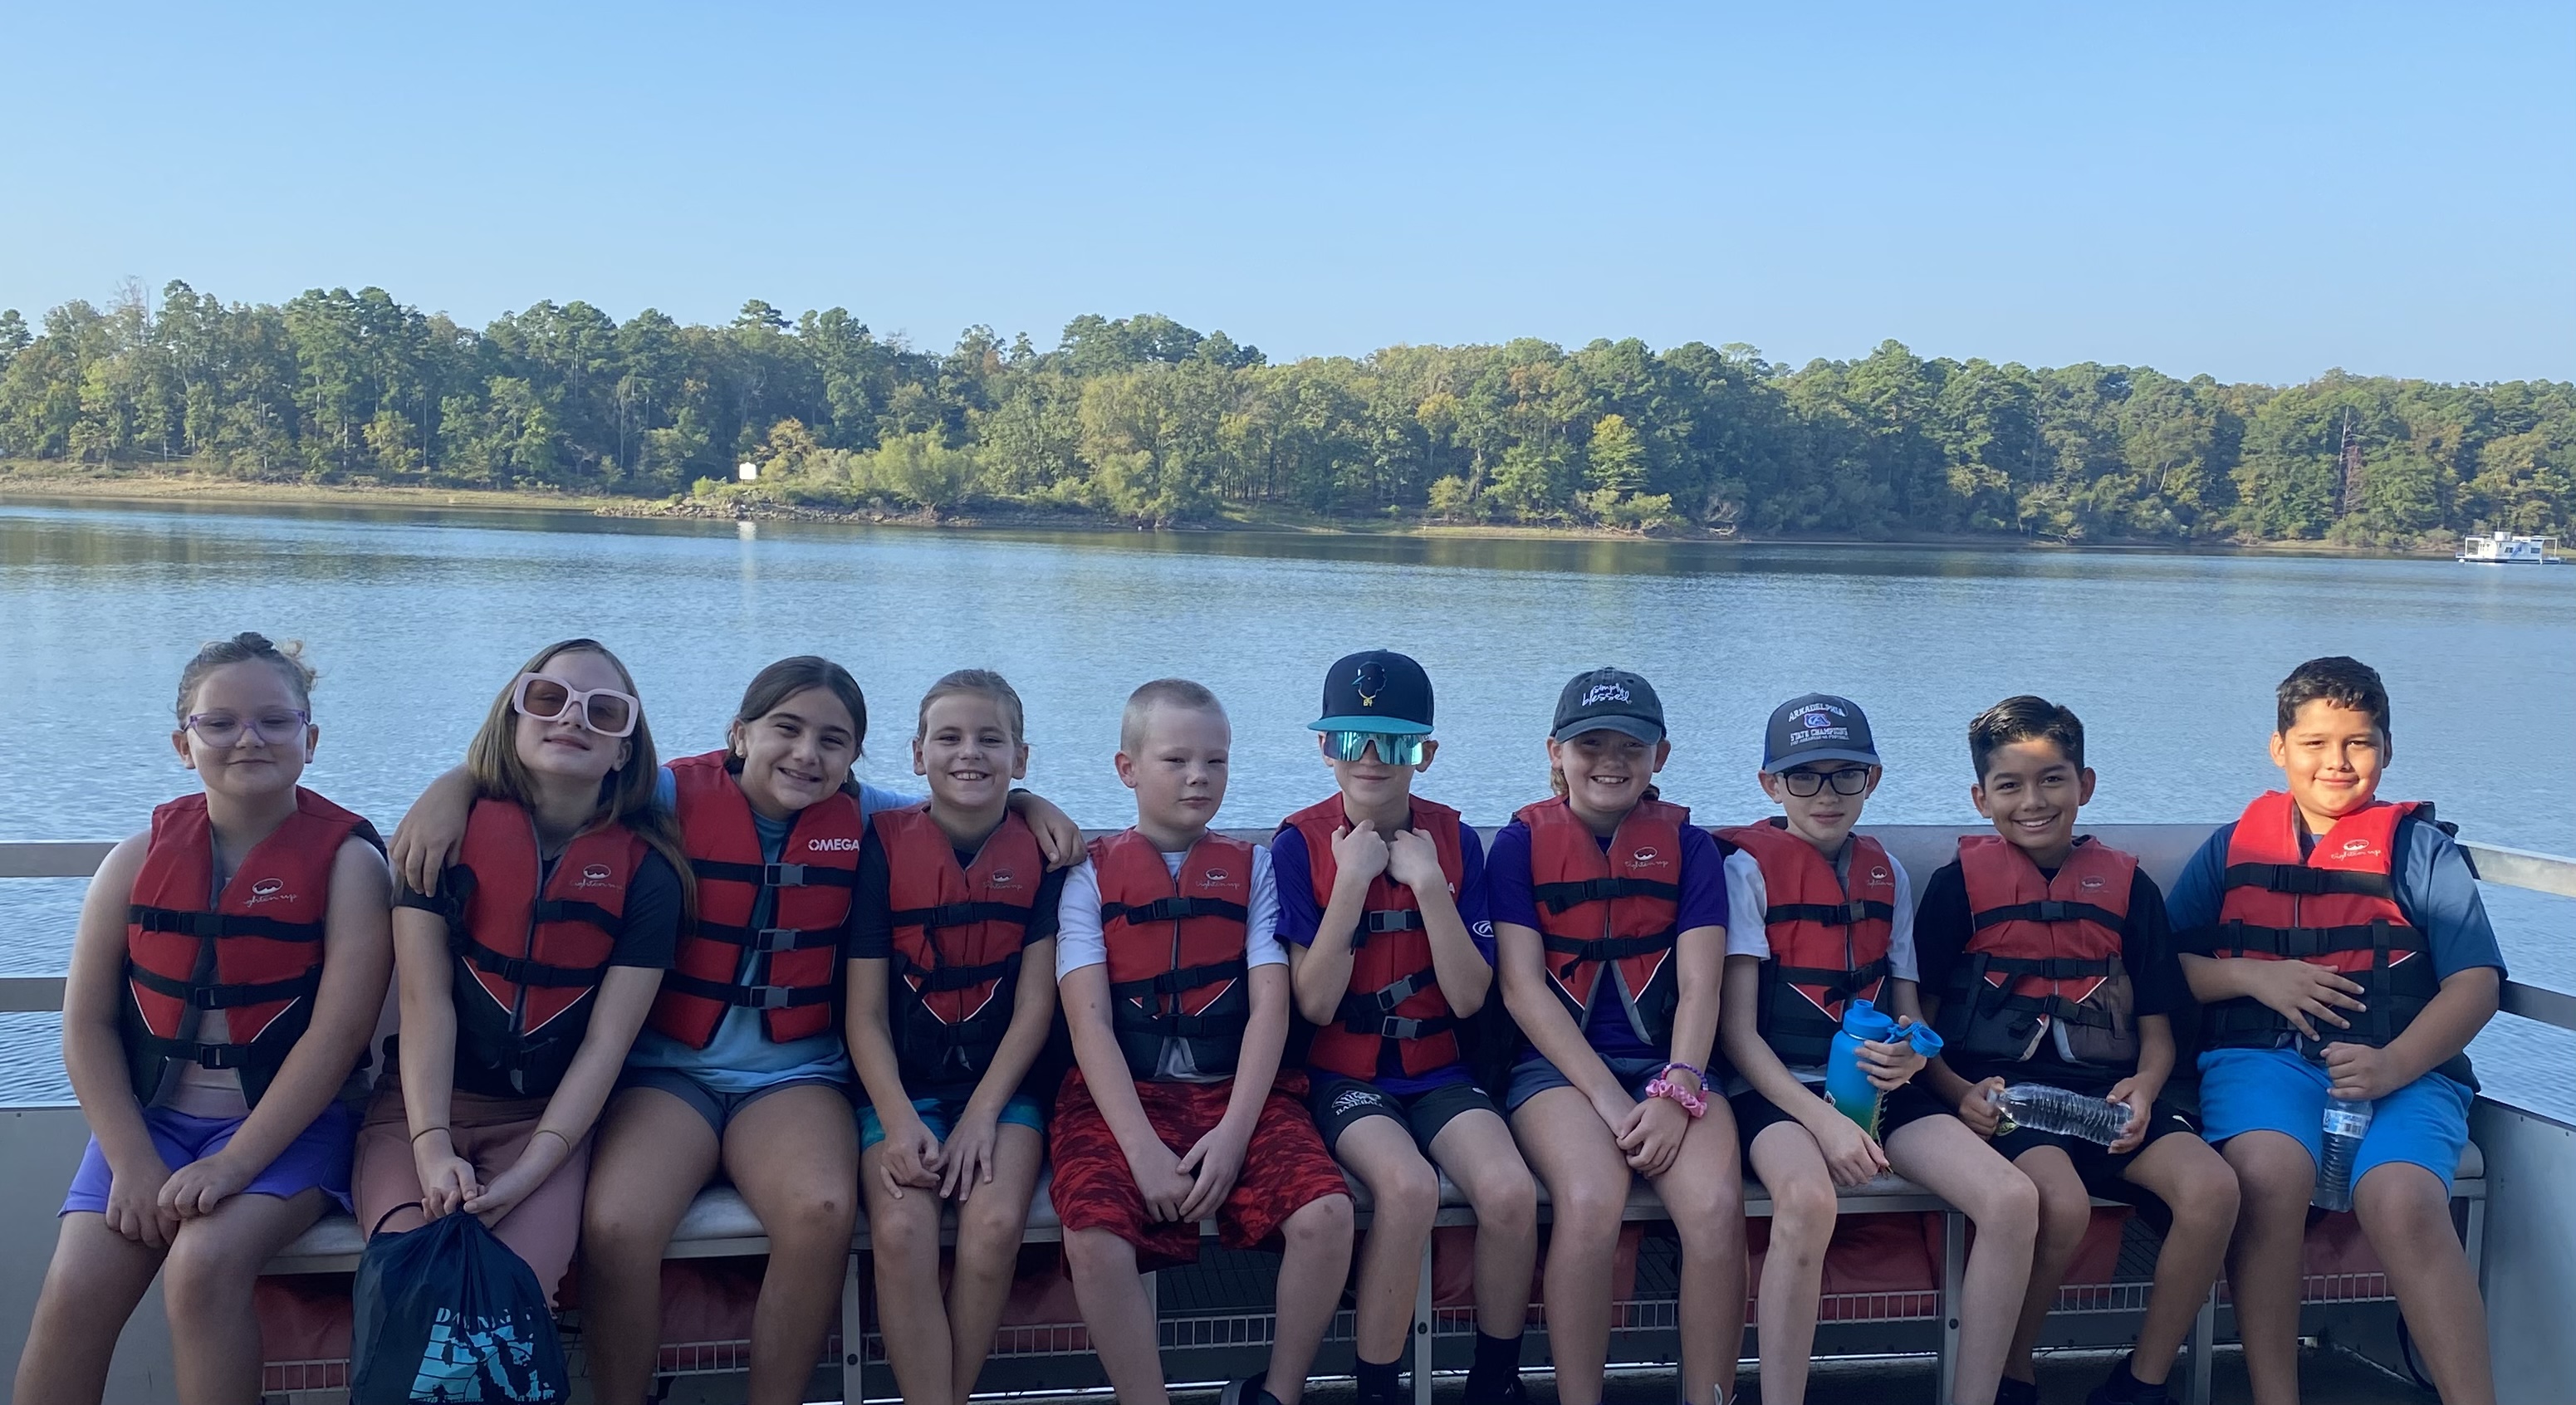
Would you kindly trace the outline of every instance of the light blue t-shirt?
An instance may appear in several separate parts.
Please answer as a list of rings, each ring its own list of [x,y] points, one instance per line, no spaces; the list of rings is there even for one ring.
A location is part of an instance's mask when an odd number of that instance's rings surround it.
[[[788,1080],[818,1078],[847,1084],[854,1076],[841,1029],[834,1028],[808,1038],[783,1042],[770,1041],[762,1025],[762,1012],[744,1007],[728,1008],[705,1048],[697,1049],[648,1027],[639,1033],[626,1062],[629,1067],[667,1069],[685,1073],[711,1092],[728,1095],[748,1093]],[[767,862],[778,862],[794,820],[773,821],[754,812],[755,828]],[[860,789],[862,824],[876,811],[918,804],[918,798],[863,783]],[[676,781],[666,767],[656,788],[656,802],[668,809],[676,804]],[[772,902],[764,893],[748,925],[757,928],[770,924]],[[757,954],[746,951],[737,980],[747,980]]]

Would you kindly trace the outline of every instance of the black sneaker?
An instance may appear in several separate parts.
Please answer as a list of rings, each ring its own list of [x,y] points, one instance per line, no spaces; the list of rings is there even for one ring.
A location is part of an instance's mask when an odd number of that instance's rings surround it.
[[[1282,1405],[1278,1400],[1263,1388],[1266,1372],[1229,1382],[1221,1392],[1218,1405]]]
[[[2022,1381],[2007,1376],[2000,1379],[1994,1399],[1994,1405],[2039,1405],[2039,1392],[2035,1383]]]
[[[1529,1405],[1530,1397],[1525,1384],[1519,1374],[1515,1372],[1502,1387],[1489,1391],[1480,1390],[1472,1376],[1460,1405]]]
[[[2148,1384],[2136,1381],[2129,1369],[2132,1358],[2124,1357],[2113,1369],[2109,1376],[2087,1396],[2087,1405],[2170,1405],[2167,1383]]]

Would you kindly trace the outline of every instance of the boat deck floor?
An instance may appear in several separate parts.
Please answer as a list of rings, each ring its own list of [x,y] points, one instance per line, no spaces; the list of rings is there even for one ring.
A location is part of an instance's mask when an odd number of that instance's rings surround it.
[[[1934,1398],[1936,1371],[1928,1357],[1819,1362],[1810,1377],[1806,1405],[1894,1405],[1898,1402],[1928,1402]],[[2438,1396],[2360,1356],[2330,1348],[2303,1351],[2300,1370],[2304,1398],[2339,1405],[2438,1405]],[[2038,1375],[2043,1405],[2079,1405],[2108,1372],[2116,1353],[2066,1351],[2041,1354]],[[1670,1371],[1614,1371],[1609,1382],[1604,1405],[1672,1405],[1676,1385]],[[2248,1405],[2251,1397],[2240,1352],[2222,1346],[2213,1364],[2214,1405]],[[1319,1384],[1304,1397],[1312,1405],[1350,1405],[1354,1393],[1349,1381]],[[1456,1405],[1463,1388],[1463,1376],[1444,1376],[1436,1383],[1435,1400],[1441,1405]],[[1555,1393],[1541,1371],[1527,1373],[1533,1401],[1554,1405]],[[1758,1375],[1748,1372],[1741,1383],[1738,1405],[1763,1403]],[[1212,1392],[1195,1396],[1177,1391],[1176,1398],[1197,1405],[1216,1399]]]

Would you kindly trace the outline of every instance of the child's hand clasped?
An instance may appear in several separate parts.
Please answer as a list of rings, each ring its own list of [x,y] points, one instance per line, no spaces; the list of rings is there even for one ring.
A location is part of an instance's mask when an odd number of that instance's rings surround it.
[[[2364,988],[2345,977],[2303,960],[2253,961],[2245,976],[2251,996],[2284,1017],[2309,1039],[2320,1039],[2319,1024],[2338,1029],[2349,1028],[2349,1022],[2339,1011],[2364,1011],[2368,1007],[2358,998]]]
[[[242,1168],[229,1157],[220,1152],[180,1168],[171,1174],[161,1187],[159,1198],[162,1205],[182,1220],[210,1214],[225,1200],[240,1193],[256,1175],[255,1169]]]
[[[2369,1101],[2384,1097],[2412,1079],[2399,1077],[2387,1049],[2339,1042],[2325,1046],[2322,1052],[2324,1066],[2332,1081],[2331,1094],[2340,1101]]]
[[[1182,1209],[1196,1188],[1194,1179],[1180,1168],[1180,1157],[1157,1139],[1149,1147],[1128,1153],[1130,1171],[1137,1185],[1151,1223],[1169,1223],[1182,1221]]]
[[[989,1184],[993,1178],[998,1125],[997,1115],[980,1112],[969,1106],[960,1115],[943,1148],[943,1166],[938,1188],[940,1197],[965,1202],[977,1184]]]
[[[2129,1115],[2120,1134],[2107,1148],[2114,1154],[2124,1154],[2135,1150],[2144,1142],[2154,1098],[2160,1089],[2147,1083],[2144,1079],[2134,1076],[2117,1083],[2107,1095],[2107,1101],[2124,1105]]]
[[[1871,1084],[1883,1094],[1907,1085],[1929,1060],[1904,1039],[1884,1042],[1863,1042],[1858,1046],[1857,1055]]]
[[[1837,1186],[1848,1188],[1859,1186],[1887,1172],[1888,1164],[1882,1145],[1848,1118],[1833,1111],[1808,1128],[1817,1142],[1831,1176]]]
[[[881,1162],[881,1173],[891,1199],[902,1199],[906,1188],[936,1190],[940,1184],[940,1172],[944,1159],[940,1141],[918,1117],[914,1115],[907,1126],[886,1128],[886,1152]]]
[[[1363,891],[1368,883],[1387,870],[1390,859],[1389,844],[1377,833],[1373,821],[1364,821],[1337,829],[1332,845],[1337,882],[1352,882]]]
[[[112,1170],[105,1219],[110,1228],[127,1239],[153,1249],[165,1249],[179,1226],[180,1217],[162,1204],[162,1189],[170,1174],[157,1160],[141,1174],[129,1175]]]
[[[1219,1126],[1202,1137],[1175,1165],[1178,1173],[1194,1176],[1190,1191],[1181,1204],[1176,1219],[1191,1223],[1211,1216],[1227,1197],[1241,1172],[1248,1153],[1248,1139]]]
[[[1430,887],[1446,887],[1448,880],[1440,861],[1437,845],[1428,836],[1416,830],[1403,830],[1389,837],[1386,846],[1388,853],[1386,872],[1397,882],[1417,891]]]
[[[1635,1105],[1624,1126],[1617,1129],[1616,1141],[1632,1170],[1653,1178],[1669,1170],[1676,1159],[1691,1119],[1679,1103],[1667,1097],[1650,1097]]]
[[[1993,1099],[2001,1096],[2007,1085],[2002,1077],[1993,1077],[1972,1086],[1962,1098],[1957,1109],[1962,1120],[1980,1136],[1989,1139],[1998,1135],[2000,1128],[2000,1113]]]

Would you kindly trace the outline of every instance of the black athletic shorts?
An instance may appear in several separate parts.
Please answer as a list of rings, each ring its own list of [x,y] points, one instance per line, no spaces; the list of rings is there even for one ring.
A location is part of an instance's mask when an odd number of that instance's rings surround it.
[[[1927,1117],[1951,1114],[1938,1099],[1911,1082],[1886,1095],[1881,1106],[1879,1137],[1882,1144],[1898,1128]],[[1796,1119],[1759,1090],[1747,1090],[1728,1099],[1736,1121],[1741,1146],[1748,1154],[1756,1137],[1767,1127]],[[1824,1100],[1821,1088],[1814,1089],[1820,1101]]]
[[[1405,1125],[1427,1157],[1432,1141],[1450,1120],[1463,1113],[1478,1109],[1500,1114],[1489,1094],[1469,1080],[1410,1095],[1392,1094],[1364,1080],[1320,1074],[1310,1098],[1310,1109],[1328,1150],[1334,1150],[1342,1133],[1357,1121],[1372,1116],[1390,1117]]]
[[[2160,1232],[2171,1226],[2170,1210],[2155,1193],[2125,1179],[2125,1171],[2151,1145],[2169,1135],[2199,1136],[2198,1124],[2176,1105],[2161,1097],[2152,1105],[2145,1139],[2133,1150],[2114,1155],[2107,1146],[2093,1141],[2019,1127],[1992,1140],[1993,1147],[2008,1160],[2016,1160],[2025,1153],[2043,1147],[2056,1147],[2067,1155],[2085,1186],[2094,1197],[2131,1204]]]

